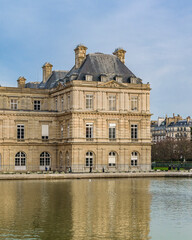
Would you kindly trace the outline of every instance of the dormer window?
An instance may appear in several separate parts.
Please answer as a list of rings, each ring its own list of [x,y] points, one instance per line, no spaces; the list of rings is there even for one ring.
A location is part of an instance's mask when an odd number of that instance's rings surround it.
[[[135,84],[137,84],[137,78],[135,77],[130,77],[130,83]]]
[[[85,80],[88,81],[92,81],[93,77],[92,75],[85,75]]]
[[[100,75],[101,82],[106,82],[107,80],[107,75],[103,74]]]
[[[117,75],[115,78],[116,81],[120,83],[122,83],[122,79],[123,81],[122,76]]]
[[[70,80],[76,80],[78,75],[74,73],[74,75],[73,73],[70,77]]]

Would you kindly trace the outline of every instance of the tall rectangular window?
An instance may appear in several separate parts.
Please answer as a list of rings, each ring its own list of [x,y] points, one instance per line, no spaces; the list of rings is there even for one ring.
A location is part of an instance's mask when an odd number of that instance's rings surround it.
[[[110,123],[109,126],[109,139],[116,139],[116,124],[114,123]]]
[[[111,111],[115,111],[116,109],[116,96],[109,96],[109,110]]]
[[[34,100],[34,110],[40,110],[41,108],[41,104],[40,100]]]
[[[67,101],[68,109],[70,109],[70,95],[67,96]]]
[[[134,111],[138,111],[138,97],[132,97],[131,100],[131,110]]]
[[[23,140],[24,138],[24,125],[17,125],[17,139],[19,140]]]
[[[63,138],[63,132],[64,128],[63,130],[63,125],[61,125],[61,138]]]
[[[55,98],[55,109],[57,112],[57,98]]]
[[[86,123],[86,139],[93,139],[93,123]]]
[[[47,140],[49,137],[49,126],[47,125],[42,125],[42,138],[43,140]]]
[[[87,94],[86,97],[86,109],[90,110],[93,109],[93,95],[89,94]]]
[[[132,124],[131,127],[131,139],[137,139],[138,137],[138,129],[136,124]]]
[[[61,111],[65,110],[64,109],[64,99],[62,97],[61,102]]]
[[[18,102],[17,99],[11,99],[10,104],[10,106],[12,110],[15,110],[19,107],[17,106]]]
[[[68,122],[67,127],[67,136],[69,139],[70,135],[70,124]]]

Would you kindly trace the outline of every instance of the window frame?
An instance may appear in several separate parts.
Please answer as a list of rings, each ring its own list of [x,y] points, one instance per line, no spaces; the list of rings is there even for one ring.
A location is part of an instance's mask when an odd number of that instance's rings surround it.
[[[25,153],[20,151],[21,152],[17,152],[15,155],[15,160],[14,158],[15,164],[15,170],[26,170],[26,155]]]
[[[109,151],[108,160],[108,166],[111,167],[116,167],[117,153],[113,151],[111,151],[110,153]],[[110,162],[110,157],[115,157],[115,162],[114,160],[115,163]]]
[[[41,109],[41,101],[39,100],[34,100],[33,103],[34,111],[40,111]]]
[[[132,96],[131,99],[131,111],[138,111],[138,96]]]
[[[94,153],[90,151],[86,152],[85,166],[88,167],[93,167],[94,155]]]
[[[85,105],[86,110],[93,110],[93,94],[86,94],[86,107]]]
[[[116,111],[116,96],[112,95],[110,95],[109,98],[109,111]]]
[[[131,166],[133,167],[137,167],[138,165],[138,154],[139,156],[138,152],[135,151],[131,153]]]
[[[51,155],[47,152],[45,151],[40,154],[39,162],[40,166],[39,164],[41,170],[45,170],[47,167],[47,170],[49,170],[51,165]]]
[[[48,140],[49,138],[49,125],[47,124],[42,124],[42,133],[42,140]],[[43,132],[45,132],[47,133],[43,133]],[[45,128],[46,125],[46,130]],[[44,128],[44,129],[43,130],[43,128]]]
[[[115,140],[116,138],[116,123],[109,123],[109,128],[108,126],[109,130],[109,137],[108,135],[109,139],[110,140]]]
[[[131,139],[133,140],[137,140],[138,138],[138,124],[131,124]]]
[[[85,130],[86,134],[85,132],[86,140],[92,140],[93,138],[93,132],[94,124],[92,123],[86,123],[86,129]]]
[[[13,110],[17,110],[18,108],[18,100],[16,99],[11,99],[10,102],[10,109]]]
[[[17,140],[20,140],[21,141],[25,139],[25,125],[23,124],[17,124]]]

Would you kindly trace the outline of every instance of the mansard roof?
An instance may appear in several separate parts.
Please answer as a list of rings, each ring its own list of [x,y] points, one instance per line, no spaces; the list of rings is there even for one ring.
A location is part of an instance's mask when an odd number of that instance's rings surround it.
[[[38,87],[39,88],[43,88],[48,89],[55,88],[59,83],[59,82],[63,83],[63,80],[66,75],[69,72],[67,71],[63,71],[59,70],[61,71],[53,71],[51,75],[48,80],[45,83],[41,82]]]
[[[63,71],[57,70],[59,71],[53,71],[51,75],[48,80],[44,83],[43,81],[39,83],[34,83],[30,82],[26,84],[25,85],[26,88],[36,88],[45,89],[49,89],[57,87],[57,86],[60,82],[62,83],[64,82],[64,78],[68,72],[69,71]]]
[[[123,82],[129,82],[130,77],[135,77],[135,75],[121,62],[117,56],[107,54],[99,53],[95,53],[93,54],[89,54],[87,55],[85,60],[81,66],[80,68],[76,69],[75,66],[69,71],[65,78],[65,81],[70,81],[73,74],[73,76],[77,75],[75,79],[81,80],[85,80],[85,75],[92,75],[92,80],[95,81],[100,81],[100,79],[101,75],[105,75],[107,77],[108,81],[113,80],[114,80],[116,76],[121,76],[123,80]]]
[[[63,84],[69,81],[74,80],[85,80],[85,76],[87,75],[91,75],[92,77],[92,81],[101,81],[101,76],[105,76],[107,81],[115,80],[116,77],[122,77],[122,82],[125,83],[129,83],[131,82],[130,78],[134,77],[136,82],[133,83],[142,83],[142,80],[137,78],[136,77],[121,61],[117,56],[108,54],[98,53],[94,53],[92,54],[88,54],[85,59],[80,68],[75,68],[75,65],[69,72],[67,71],[53,71],[51,75],[47,81],[45,82],[40,82],[39,84],[35,83],[30,83],[25,84],[26,89],[27,88],[31,88],[50,89],[57,87],[59,83]]]

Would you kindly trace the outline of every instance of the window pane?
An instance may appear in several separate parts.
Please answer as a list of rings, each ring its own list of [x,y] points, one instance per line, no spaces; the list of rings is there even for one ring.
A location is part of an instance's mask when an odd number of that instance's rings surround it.
[[[138,109],[138,98],[136,97],[132,97],[131,100],[131,110],[133,111],[137,111]]]
[[[17,139],[24,139],[24,125],[17,125]]]
[[[111,111],[115,111],[116,109],[116,96],[109,96],[109,110]]]
[[[88,94],[87,96],[86,94],[86,109],[93,109],[93,95]]]
[[[40,105],[40,101],[38,100],[34,100],[34,110],[40,110],[41,106]]]

